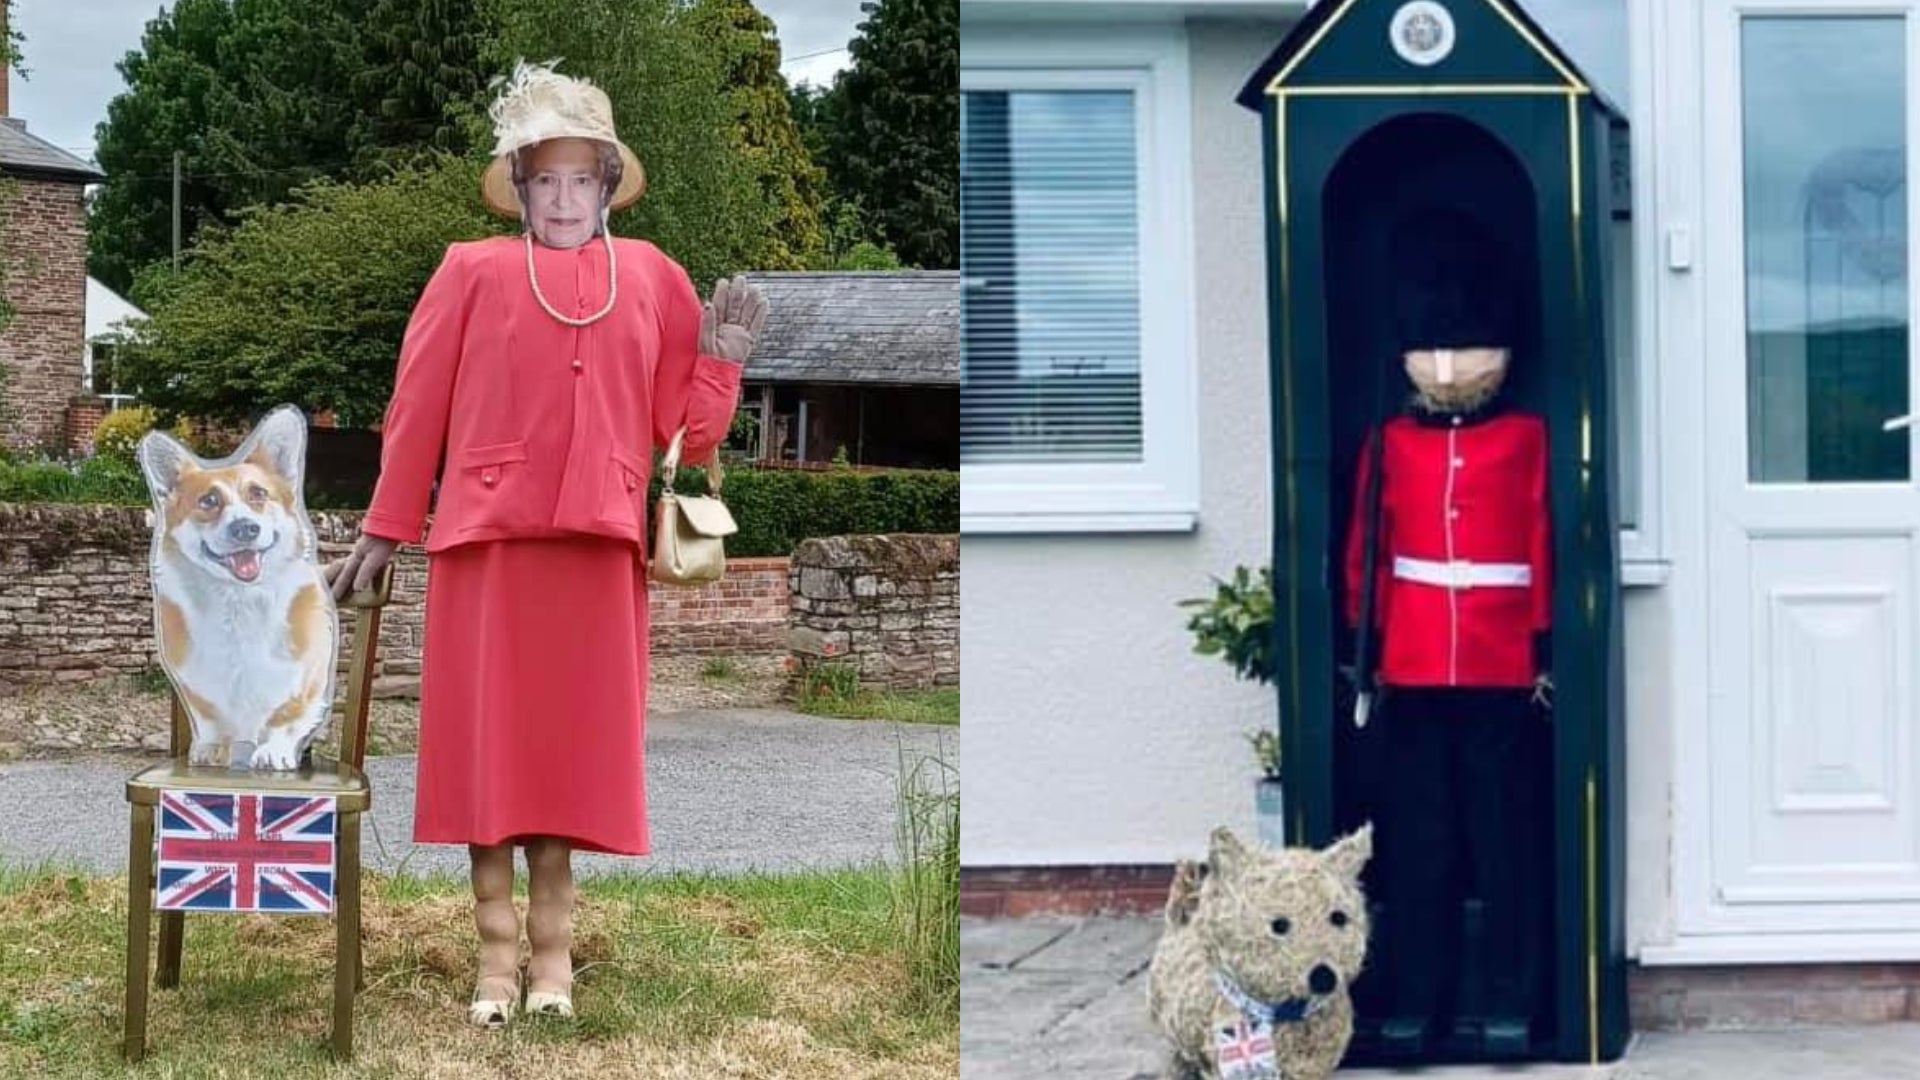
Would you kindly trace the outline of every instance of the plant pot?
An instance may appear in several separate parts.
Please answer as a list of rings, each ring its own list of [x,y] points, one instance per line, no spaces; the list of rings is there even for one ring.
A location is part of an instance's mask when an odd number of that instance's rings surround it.
[[[1256,784],[1256,808],[1259,841],[1265,846],[1277,850],[1286,845],[1283,790],[1283,782],[1277,779],[1263,778]]]

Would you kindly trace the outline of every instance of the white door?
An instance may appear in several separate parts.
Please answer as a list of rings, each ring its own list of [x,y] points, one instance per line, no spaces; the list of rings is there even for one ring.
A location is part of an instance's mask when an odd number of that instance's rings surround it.
[[[1700,267],[1707,308],[1708,666],[1709,716],[1675,721],[1709,724],[1708,864],[1695,895],[1681,898],[1687,931],[1804,941],[1803,958],[1907,952],[1920,943],[1920,742],[1916,742],[1916,588],[1920,583],[1920,490],[1915,483],[1916,430],[1882,427],[1915,409],[1912,261],[1917,14],[1908,4],[1791,5],[1704,0],[1705,257]]]

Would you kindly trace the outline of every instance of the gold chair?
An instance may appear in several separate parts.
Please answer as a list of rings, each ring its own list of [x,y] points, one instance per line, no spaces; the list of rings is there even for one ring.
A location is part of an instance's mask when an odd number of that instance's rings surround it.
[[[393,568],[389,563],[373,588],[350,595],[338,607],[355,612],[345,710],[341,719],[338,757],[332,761],[311,753],[293,773],[231,771],[224,767],[190,765],[191,723],[176,692],[172,705],[170,759],[141,771],[126,781],[126,796],[131,805],[132,823],[129,853],[128,926],[123,1054],[130,1064],[144,1058],[148,993],[148,958],[157,864],[154,840],[156,809],[165,790],[244,791],[306,796],[334,796],[337,800],[335,925],[336,951],[332,1046],[338,1060],[352,1057],[352,1024],[354,997],[363,984],[360,968],[360,815],[370,807],[371,789],[363,770],[372,677],[377,653],[380,612],[390,597]],[[159,949],[155,983],[162,989],[178,987],[183,940],[184,912],[159,912]]]

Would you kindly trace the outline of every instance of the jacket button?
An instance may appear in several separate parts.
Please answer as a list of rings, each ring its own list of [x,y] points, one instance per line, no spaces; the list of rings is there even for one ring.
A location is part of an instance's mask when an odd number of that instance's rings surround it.
[[[637,484],[634,478],[629,475],[626,479],[626,486],[628,491],[636,490]]]
[[[488,470],[482,473],[482,481],[484,485],[491,486],[497,482],[497,473],[492,470]]]
[[[584,368],[583,362],[577,358],[571,361],[571,369],[576,373],[582,372]]]

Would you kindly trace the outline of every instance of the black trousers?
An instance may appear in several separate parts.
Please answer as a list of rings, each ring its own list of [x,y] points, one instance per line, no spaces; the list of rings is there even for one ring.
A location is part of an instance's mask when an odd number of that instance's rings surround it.
[[[1460,983],[1462,900],[1471,895],[1482,901],[1486,1015],[1527,1017],[1544,998],[1552,865],[1550,845],[1551,729],[1524,690],[1393,688],[1386,697],[1379,734],[1387,771],[1378,791],[1376,837],[1378,881],[1384,903],[1378,941],[1392,977],[1391,1014],[1444,1024],[1459,1004],[1452,993]]]

